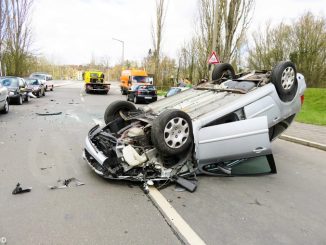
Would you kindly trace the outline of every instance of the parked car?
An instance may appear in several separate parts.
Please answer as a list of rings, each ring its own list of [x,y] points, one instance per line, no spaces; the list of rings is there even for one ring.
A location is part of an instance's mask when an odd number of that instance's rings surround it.
[[[32,78],[26,78],[25,80],[27,84],[27,87],[32,90],[32,92],[35,96],[39,97],[42,96],[40,95],[45,96],[45,88],[44,84],[41,83],[38,79]]]
[[[101,129],[98,124],[90,130],[86,140],[84,158],[91,168],[98,174],[108,179],[139,181],[144,184],[146,190],[147,184],[176,182],[191,191],[195,191],[196,185],[188,179],[195,179],[197,174],[205,174],[219,176],[250,175],[276,173],[276,168],[271,149],[271,141],[288,128],[295,116],[300,110],[306,86],[304,76],[296,72],[296,67],[292,62],[286,61],[277,64],[272,71],[250,72],[235,75],[233,68],[230,64],[219,64],[214,67],[212,80],[194,87],[183,92],[137,109],[134,104],[126,101],[115,101],[108,106],[104,114],[105,126]]]
[[[0,112],[3,114],[5,114],[9,112],[9,96],[8,89],[1,84],[3,83],[0,83]]]
[[[127,93],[127,101],[132,101],[136,104],[142,102],[146,102],[148,103],[157,101],[157,91],[155,87],[156,86],[144,84],[137,84],[132,86],[131,87]]]
[[[46,92],[47,91],[49,90],[52,91],[54,90],[54,85],[52,76],[46,73],[45,73],[35,72],[37,73],[32,73],[30,76],[30,78],[34,78],[39,80],[42,84],[44,84]]]
[[[167,92],[165,95],[165,97],[168,97],[174,95],[183,91],[189,89],[189,87],[171,87]]]
[[[9,94],[10,103],[15,103],[21,105],[23,104],[23,101],[28,102],[29,98],[28,92],[29,94],[30,90],[27,88],[27,84],[24,79],[19,77],[8,76],[6,77],[0,77],[0,81],[3,86],[7,87]]]

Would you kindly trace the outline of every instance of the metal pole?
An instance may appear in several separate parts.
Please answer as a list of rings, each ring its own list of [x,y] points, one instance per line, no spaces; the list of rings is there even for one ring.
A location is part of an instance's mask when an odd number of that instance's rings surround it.
[[[219,4],[219,0],[216,0],[214,16],[214,23],[213,30],[212,47],[212,51],[217,51],[215,50],[216,46],[215,47],[217,40],[217,30],[218,20]],[[213,63],[210,67],[209,75],[209,79],[212,80],[212,74],[214,67]]]
[[[112,39],[121,43],[122,45],[122,57],[121,64],[123,67],[124,59],[124,41],[114,38],[112,38]]]

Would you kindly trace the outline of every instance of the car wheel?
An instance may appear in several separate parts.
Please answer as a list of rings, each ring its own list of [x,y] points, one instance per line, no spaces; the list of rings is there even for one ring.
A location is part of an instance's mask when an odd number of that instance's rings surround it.
[[[17,100],[17,104],[20,105],[24,104],[23,103],[23,100],[22,95],[20,95]]]
[[[192,124],[190,116],[186,113],[180,110],[175,109],[171,109],[163,112],[156,117],[153,122],[151,134],[151,138],[154,145],[158,150],[158,151],[164,155],[174,155],[178,154],[183,153],[190,147],[193,142],[192,128]]]
[[[298,86],[298,84],[296,76],[297,75],[296,70],[295,64],[289,61],[283,61],[279,63],[273,68],[271,75],[271,82],[273,83],[280,98],[283,102],[287,102],[293,100],[297,92]]]
[[[3,109],[1,111],[2,114],[7,114],[9,111],[9,102],[7,98],[5,101],[5,103]]]
[[[36,97],[39,98],[40,96],[40,92],[41,91],[37,92]]]
[[[118,100],[111,103],[106,109],[104,115],[104,120],[106,124],[107,124],[121,116],[120,115],[119,113],[120,111],[127,112],[132,111],[136,110],[136,109],[135,105],[129,102],[125,101]]]
[[[212,81],[219,80],[222,78],[231,79],[235,78],[235,73],[234,69],[231,64],[227,63],[223,63],[215,65],[214,69],[212,73]],[[219,83],[221,82],[220,80]]]
[[[140,103],[139,102],[139,100],[136,95],[134,95],[133,102],[136,104]]]
[[[51,91],[55,90],[54,89],[54,87],[53,84],[50,90]]]

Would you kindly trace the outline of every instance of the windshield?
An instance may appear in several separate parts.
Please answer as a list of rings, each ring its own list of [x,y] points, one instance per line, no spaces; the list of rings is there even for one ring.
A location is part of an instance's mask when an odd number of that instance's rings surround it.
[[[153,86],[151,85],[141,85],[137,88],[140,89],[155,90],[157,89]]]
[[[33,78],[38,78],[44,80],[46,80],[46,75],[38,74],[34,74],[30,76]]]
[[[167,96],[171,96],[176,94],[180,92],[182,90],[179,88],[172,88],[167,92]]]
[[[18,87],[18,83],[17,79],[13,78],[1,78],[0,81],[3,86],[10,87]]]
[[[34,79],[30,79],[26,80],[27,84],[30,85],[39,85],[39,84],[38,80]]]
[[[147,76],[133,76],[133,81],[137,83],[148,83],[149,81]]]

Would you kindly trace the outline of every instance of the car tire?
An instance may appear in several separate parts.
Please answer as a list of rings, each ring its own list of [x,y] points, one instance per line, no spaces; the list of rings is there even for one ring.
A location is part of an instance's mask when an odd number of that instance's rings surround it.
[[[40,90],[36,95],[37,98],[41,97],[40,96]]]
[[[53,84],[50,90],[51,91],[55,90],[54,89],[54,85]]]
[[[126,101],[119,100],[111,103],[106,109],[104,115],[104,120],[106,124],[107,124],[118,118],[120,116],[119,112],[122,111],[126,112],[131,111],[135,111],[136,109],[135,105],[131,103]]]
[[[2,110],[1,111],[2,114],[7,114],[9,111],[9,99],[6,99],[5,102],[5,104]]]
[[[22,105],[23,103],[23,99],[21,94],[17,99],[17,103],[18,105]]]
[[[193,143],[192,122],[190,116],[186,113],[180,110],[174,109],[170,109],[163,112],[156,117],[153,122],[152,127],[151,134],[151,138],[152,142],[159,152],[164,155],[168,156],[180,154],[186,152]]]
[[[222,78],[232,79],[235,78],[235,73],[234,69],[231,64],[227,63],[222,63],[215,65],[215,66],[212,73],[212,80],[214,81],[219,80]],[[217,81],[220,83],[223,81]]]
[[[139,102],[139,100],[135,94],[133,100],[134,104],[138,104]]]
[[[295,96],[297,92],[298,86],[298,84],[296,76],[297,75],[296,70],[295,64],[289,61],[282,61],[277,64],[273,69],[271,75],[271,81],[274,85],[278,94],[280,99],[284,102],[292,101]]]

